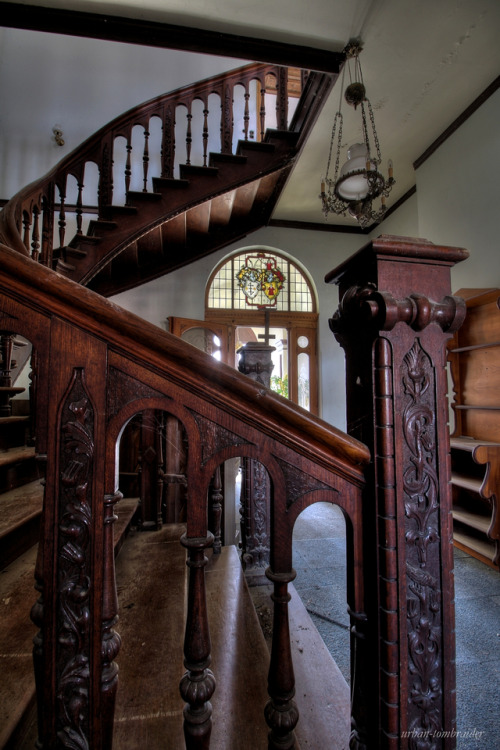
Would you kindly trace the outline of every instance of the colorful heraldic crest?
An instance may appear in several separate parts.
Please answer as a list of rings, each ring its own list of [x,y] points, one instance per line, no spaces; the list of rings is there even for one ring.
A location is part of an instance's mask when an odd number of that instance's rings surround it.
[[[245,296],[247,304],[261,308],[276,306],[278,297],[285,282],[285,276],[278,267],[276,258],[262,253],[250,255],[245,258],[245,265],[241,267],[236,276],[237,281]]]

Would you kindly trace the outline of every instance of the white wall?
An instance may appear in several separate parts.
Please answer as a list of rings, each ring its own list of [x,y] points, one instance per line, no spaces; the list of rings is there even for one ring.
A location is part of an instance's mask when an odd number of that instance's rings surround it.
[[[419,235],[435,243],[467,248],[470,258],[452,269],[452,291],[467,287],[500,287],[500,244],[498,238],[498,225],[500,217],[500,181],[498,171],[500,164],[500,90],[498,90],[416,171],[417,185]]]
[[[9,199],[20,189],[49,171],[55,164],[106,123],[133,107],[154,97],[246,63],[237,60],[197,55],[189,52],[183,52],[15,29],[0,28],[0,102],[5,103],[0,108],[0,199]],[[55,124],[61,125],[64,135],[65,145],[61,148],[54,143],[52,129]]]

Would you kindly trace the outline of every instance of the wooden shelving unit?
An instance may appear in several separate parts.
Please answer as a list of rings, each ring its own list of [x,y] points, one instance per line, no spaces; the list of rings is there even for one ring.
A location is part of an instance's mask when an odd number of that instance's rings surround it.
[[[461,289],[456,294],[466,300],[467,316],[462,328],[456,333],[449,347],[449,356],[454,394],[455,429],[450,441],[451,453],[453,496],[454,544],[496,569],[500,570],[500,305],[500,289]]]

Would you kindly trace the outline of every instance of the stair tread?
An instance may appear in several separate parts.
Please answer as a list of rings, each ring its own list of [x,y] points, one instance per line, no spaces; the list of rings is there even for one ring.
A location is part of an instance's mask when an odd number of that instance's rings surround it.
[[[26,446],[12,447],[5,451],[0,452],[0,467],[7,466],[17,462],[31,459],[36,455],[34,447]]]
[[[16,488],[0,495],[0,538],[9,533],[13,528],[17,527],[32,517],[41,513],[43,501],[43,494],[44,488],[39,479]]]
[[[3,678],[0,682],[0,749],[5,746],[24,714],[28,711],[34,699],[35,689],[32,656],[32,640],[37,631],[30,619],[30,611],[38,596],[34,586],[34,574],[37,551],[36,544],[2,571],[0,578],[0,656]],[[115,544],[118,544],[125,533],[138,502],[138,498],[127,498],[119,501],[115,507],[115,513],[118,517],[115,523]]]

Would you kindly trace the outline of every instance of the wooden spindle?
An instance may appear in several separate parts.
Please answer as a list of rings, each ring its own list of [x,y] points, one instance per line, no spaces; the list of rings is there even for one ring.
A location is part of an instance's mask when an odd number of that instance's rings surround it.
[[[78,183],[78,190],[76,206],[76,223],[77,225],[76,230],[76,234],[82,236],[82,225],[83,203],[83,188],[84,186],[81,180]]]
[[[248,86],[248,82],[245,87],[245,92],[244,99],[245,103],[244,108],[244,140],[246,141],[248,140],[249,124],[250,119],[249,108],[249,101],[250,95]]]
[[[149,163],[149,138],[150,134],[149,130],[145,128],[144,131],[144,139],[143,162],[143,192],[146,193],[148,192],[147,185],[148,181]]]
[[[186,117],[187,121],[186,136],[186,165],[190,166],[191,162],[191,158],[192,136],[192,128],[191,123],[192,119],[191,104],[189,103],[188,109]]]
[[[65,203],[65,192],[61,186],[59,186],[59,190],[60,204],[58,225],[59,229],[59,247],[64,247],[65,241],[66,222]]]
[[[277,83],[276,110],[276,114],[277,130],[287,131],[288,127],[288,68],[284,67],[280,67],[278,72]]]
[[[294,729],[297,724],[299,716],[298,708],[293,700],[295,693],[295,682],[291,652],[288,612],[288,603],[291,597],[288,591],[288,583],[294,580],[296,574],[293,569],[287,573],[274,573],[269,567],[266,572],[268,579],[274,583],[274,592],[271,596],[274,603],[274,613],[271,658],[269,670],[268,685],[268,691],[270,698],[265,709],[265,715],[266,721],[271,730],[268,736],[269,744],[269,750],[293,750],[295,743]]]
[[[223,92],[221,100],[221,153],[232,153],[233,118],[233,88],[231,82],[225,82],[223,88]]]
[[[29,214],[26,210],[23,213],[23,243],[25,247],[28,252],[30,251],[30,235],[31,219]]]
[[[33,225],[31,239],[31,256],[34,261],[38,261],[40,248],[40,239],[39,220],[40,210],[38,206],[35,206],[33,210]]]
[[[211,497],[211,508],[213,524],[213,532],[214,536],[213,553],[217,555],[221,553],[221,529],[222,507],[223,494],[222,492],[221,469],[219,465],[215,471],[213,481]]]
[[[174,173],[175,151],[175,109],[172,104],[168,104],[165,108],[164,114],[162,120],[162,178],[172,178]]]
[[[204,120],[203,121],[203,132],[202,136],[203,142],[203,166],[207,167],[208,145],[209,132],[208,125],[208,119],[209,111],[206,101],[205,103],[205,107],[203,111]]]
[[[39,259],[40,263],[46,266],[51,266],[53,241],[53,210],[52,206],[53,202],[45,197],[42,200],[42,226],[41,253]]]
[[[157,469],[156,507],[156,528],[161,530],[163,523],[163,502],[165,483],[165,452],[164,447],[166,436],[166,417],[165,413],[161,411],[156,411],[157,429],[155,433],[156,437]]]
[[[184,708],[184,731],[186,750],[209,750],[212,724],[212,707],[210,701],[215,689],[215,678],[209,667],[211,660],[211,645],[208,622],[206,599],[204,568],[208,561],[203,551],[213,543],[213,535],[209,532],[206,538],[189,538],[185,533],[181,538],[181,544],[188,549],[187,565],[189,569],[188,604],[184,646],[184,664],[187,670],[180,683],[180,693],[186,704]]]
[[[265,81],[265,77],[261,85],[261,97],[259,117],[260,119],[260,140],[263,141],[265,134],[265,118],[266,114],[265,101],[266,90]]]
[[[125,199],[128,203],[128,194],[130,190],[131,178],[131,154],[132,150],[131,137],[130,133],[127,139],[126,151],[127,155],[126,158],[126,162],[124,174],[125,182]]]

